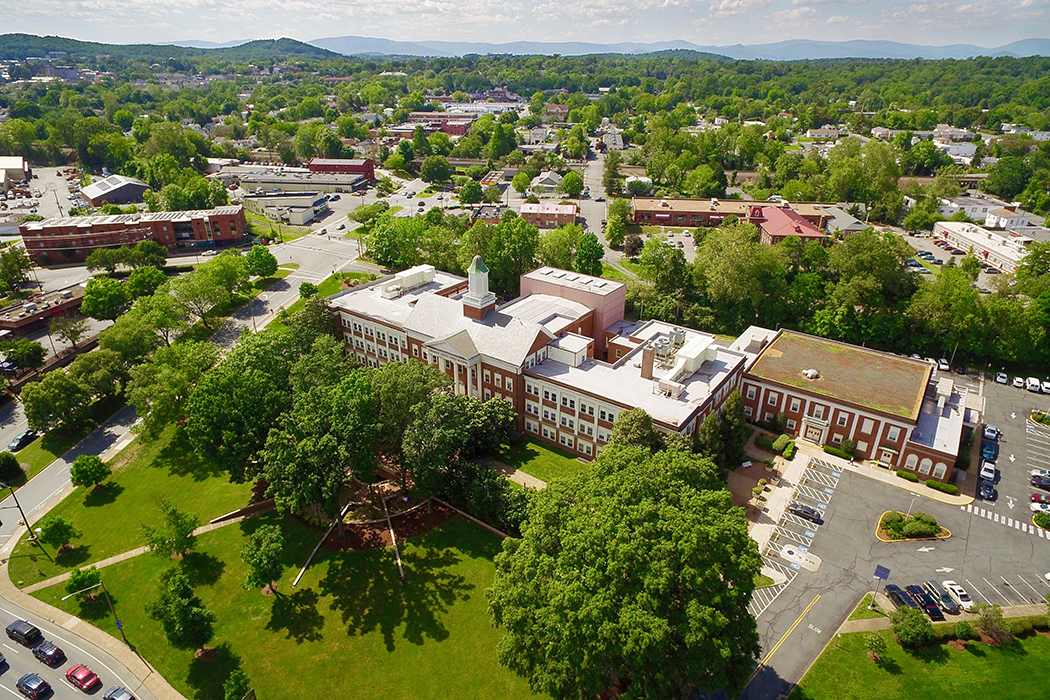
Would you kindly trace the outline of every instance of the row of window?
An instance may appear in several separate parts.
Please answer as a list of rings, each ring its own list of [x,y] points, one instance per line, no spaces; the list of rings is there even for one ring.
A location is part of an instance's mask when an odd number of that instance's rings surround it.
[[[407,337],[395,334],[379,328],[363,324],[354,319],[351,323],[344,316],[343,321],[343,327],[351,328],[356,332],[363,334],[367,338],[373,338],[393,346],[408,348]]]
[[[573,411],[577,410],[577,399],[565,394],[559,395],[557,391],[545,387],[541,390],[540,386],[532,382],[526,381],[525,388],[526,394],[538,397],[542,394],[543,399],[557,405],[560,399],[561,406]],[[613,423],[618,415],[616,411],[599,407],[580,398],[579,403],[579,414],[593,417],[597,414],[600,420]]]
[[[864,417],[858,433],[868,435],[872,434],[875,428],[875,420]],[[896,443],[900,437],[900,427],[890,426],[885,438],[890,442]],[[825,407],[820,405],[812,405],[810,415],[815,418],[823,420]],[[846,427],[849,422],[849,413],[839,411],[836,422],[839,427]],[[793,413],[797,413],[801,407],[801,400],[797,398],[791,398],[789,406],[789,410]],[[767,402],[771,407],[779,404],[779,394],[775,392],[769,392]],[[750,384],[747,388],[747,398],[753,400],[756,395],[756,387]],[[787,426],[790,430],[795,428],[795,420],[787,420]],[[766,413],[767,418],[772,417],[772,413]],[[749,417],[752,412],[745,411]]]
[[[584,441],[576,441],[572,435],[567,435],[556,430],[545,426],[540,425],[530,420],[526,420],[525,425],[527,431],[536,434],[542,435],[543,438],[552,442],[556,442],[569,449],[574,449],[588,456],[593,456],[594,452],[594,448],[591,443]]]

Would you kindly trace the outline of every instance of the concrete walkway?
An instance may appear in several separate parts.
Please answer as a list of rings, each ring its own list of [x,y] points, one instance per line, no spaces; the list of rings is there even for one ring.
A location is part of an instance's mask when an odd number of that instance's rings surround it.
[[[509,480],[524,487],[539,490],[545,488],[547,484],[543,481],[526,473],[511,467],[495,459],[489,460],[490,466],[496,469],[506,476]]]
[[[836,632],[840,633],[863,632],[890,629],[892,624],[887,616],[869,619],[845,621]],[[1002,608],[1004,618],[1010,618],[1045,615],[1047,614],[1047,606],[1043,604],[1029,604],[1027,605],[1007,606]],[[946,622],[973,621],[978,618],[971,613],[962,613],[946,616]],[[892,610],[893,606],[887,598],[880,593],[876,595],[876,602],[882,610]]]
[[[143,546],[122,553],[87,565],[99,569],[136,557],[147,552],[147,548]],[[65,581],[69,579],[71,572],[67,572],[48,579],[26,586],[21,589],[25,593],[30,594],[37,591]],[[198,536],[228,525],[234,524],[253,516],[249,515],[234,518],[220,522],[210,523],[194,530],[193,535]]]

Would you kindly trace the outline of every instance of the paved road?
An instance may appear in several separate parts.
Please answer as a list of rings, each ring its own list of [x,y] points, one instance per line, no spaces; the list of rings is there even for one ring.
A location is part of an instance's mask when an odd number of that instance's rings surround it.
[[[798,500],[822,509],[825,517],[819,526],[787,516],[782,522],[777,547],[788,544],[820,559],[819,569],[810,572],[800,565],[793,580],[783,587],[758,618],[764,663],[742,696],[747,700],[779,699],[796,684],[864,594],[872,590],[874,569],[878,563],[891,569],[890,582],[901,586],[933,579],[953,579],[968,589],[975,601],[1006,605],[1039,602],[1050,589],[1044,575],[1050,567],[1050,537],[1031,527],[1026,513],[1019,520],[998,512],[989,517],[979,503],[961,507],[947,505],[871,479],[859,473],[841,472],[816,466],[798,491]],[[949,540],[918,543],[881,543],[872,533],[882,511],[925,511],[954,533]],[[779,559],[790,567],[790,559]]]

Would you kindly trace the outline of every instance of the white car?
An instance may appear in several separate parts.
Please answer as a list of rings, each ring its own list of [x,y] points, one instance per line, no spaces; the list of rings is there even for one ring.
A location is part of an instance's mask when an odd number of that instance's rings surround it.
[[[1018,376],[1013,379],[1012,384],[1013,388],[1024,388],[1025,384],[1024,378]]]
[[[988,461],[984,461],[981,467],[979,477],[988,481],[994,483],[996,474],[995,464]]]
[[[937,368],[941,371],[946,372],[950,371],[950,366],[947,360],[942,357],[937,363]]]
[[[1031,392],[1036,393],[1041,393],[1041,382],[1038,378],[1032,377],[1028,377],[1026,380],[1026,389]]]
[[[928,358],[924,358],[926,362],[937,368],[938,362],[932,358],[926,357]]]
[[[996,374],[995,378],[995,382],[1004,385],[1008,384],[1009,380],[1008,375],[1002,372]]]
[[[974,604],[965,589],[952,580],[946,580],[941,583],[949,594],[958,604],[964,611],[970,610]]]
[[[1030,506],[1031,511],[1034,512],[1050,513],[1050,504],[1046,503],[1031,503]]]
[[[1050,380],[1041,382],[1041,387],[1042,393],[1046,394],[1050,394]]]
[[[1050,478],[1050,470],[1044,469],[1032,469],[1029,474],[1033,477]]]

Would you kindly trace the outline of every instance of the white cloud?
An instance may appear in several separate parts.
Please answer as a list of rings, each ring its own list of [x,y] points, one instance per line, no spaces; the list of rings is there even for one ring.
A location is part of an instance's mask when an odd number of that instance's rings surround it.
[[[823,16],[821,12],[811,7],[805,6],[789,9],[785,9],[772,13],[772,19],[777,22],[796,22],[811,21]]]
[[[709,12],[709,17],[728,17],[741,16],[766,7],[773,4],[773,0],[718,0],[710,3]]]

